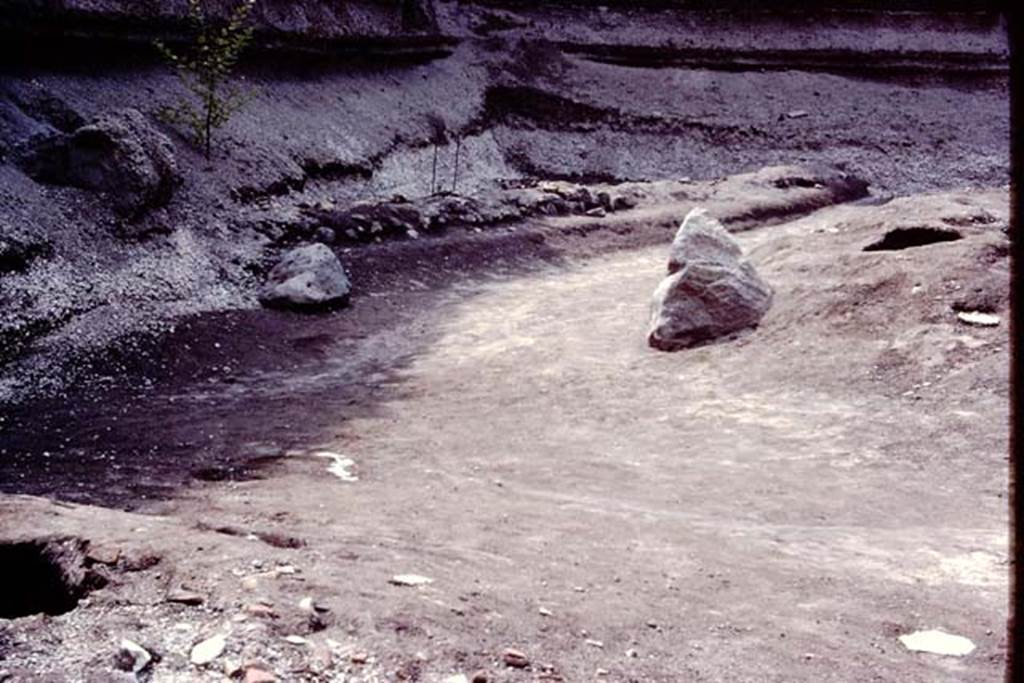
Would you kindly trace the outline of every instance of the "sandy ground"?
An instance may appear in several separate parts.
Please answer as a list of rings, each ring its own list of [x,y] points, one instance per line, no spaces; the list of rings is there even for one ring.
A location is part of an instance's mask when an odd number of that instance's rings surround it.
[[[659,245],[610,250],[616,237],[574,236],[562,220],[535,227],[550,237],[531,252],[467,239],[355,302],[352,310],[317,320],[272,313],[192,328],[181,336],[202,349],[166,348],[165,380],[143,395],[117,388],[95,400],[13,415],[13,463],[20,444],[52,444],[53,469],[7,465],[6,491],[47,494],[49,476],[57,501],[20,495],[1,497],[0,536],[28,538],[54,533],[88,538],[98,558],[120,555],[107,587],[92,593],[70,614],[1,622],[0,665],[15,680],[117,680],[112,667],[120,638],[131,638],[163,656],[141,677],[153,680],[218,680],[239,664],[258,663],[284,680],[436,680],[483,670],[490,680],[737,681],[992,681],[1005,667],[1007,600],[1007,375],[1005,190],[825,209],[800,220],[741,234],[742,244],[776,292],[776,304],[756,333],[675,355],[652,351],[644,341],[649,296],[665,270],[667,233]],[[899,251],[861,252],[898,220],[958,225],[964,239]],[[963,658],[910,653],[896,637],[929,627],[967,636],[978,648]],[[226,652],[204,668],[188,664],[189,647],[215,632],[228,634]],[[997,328],[968,327],[950,306],[985,307],[1004,318]],[[182,585],[204,597],[200,607],[162,602]],[[70,491],[69,477],[88,483],[93,466],[109,473],[96,490]],[[434,580],[421,588],[391,585],[394,574],[418,574]],[[526,670],[501,663],[506,647],[526,654]],[[328,471],[336,456],[353,461],[342,478]],[[298,606],[308,596],[328,610],[313,616]],[[196,478],[185,487],[169,475],[191,469]],[[219,351],[229,355],[230,371],[221,371]]]

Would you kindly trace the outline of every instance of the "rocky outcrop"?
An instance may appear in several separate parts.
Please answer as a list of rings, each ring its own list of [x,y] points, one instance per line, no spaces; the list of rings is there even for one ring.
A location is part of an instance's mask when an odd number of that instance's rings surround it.
[[[293,308],[305,310],[320,310],[346,305],[351,289],[350,281],[342,265],[334,253],[322,244],[313,244],[289,250],[271,271],[266,284],[260,293],[259,299],[265,306],[277,308]]]
[[[699,345],[757,326],[771,305],[773,293],[771,288],[743,257],[741,248],[718,221],[707,215],[703,209],[695,209],[687,215],[672,245],[668,269],[670,274],[659,286],[654,294],[651,326],[648,335],[649,345],[659,350],[672,351]]]
[[[77,187],[107,193],[116,211],[123,216],[138,217],[150,209],[166,204],[181,181],[171,142],[164,134],[154,128],[137,109],[124,109],[102,115],[93,122],[68,134],[59,134],[31,141],[21,156],[20,165],[31,177],[41,182]]]
[[[515,188],[491,188],[470,196],[446,193],[414,198],[396,196],[387,200],[358,202],[344,208],[324,204],[305,208],[302,219],[292,224],[285,238],[296,236],[326,241],[317,235],[325,227],[331,230],[336,239],[346,242],[371,242],[396,237],[412,236],[456,226],[493,226],[539,216],[566,216],[570,215],[602,217],[609,213],[630,210],[638,205],[637,192],[611,190],[594,192],[586,186],[564,181],[546,181]]]

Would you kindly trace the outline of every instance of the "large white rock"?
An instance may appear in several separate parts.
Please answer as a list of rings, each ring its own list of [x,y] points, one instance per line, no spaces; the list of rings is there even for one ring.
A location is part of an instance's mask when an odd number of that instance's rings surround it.
[[[308,309],[320,309],[344,305],[348,301],[351,285],[345,270],[336,256],[327,246],[318,243],[293,249],[287,252],[270,272],[267,283],[259,294],[260,302],[269,307],[278,307]]]
[[[654,293],[651,322],[648,334],[648,345],[661,350],[672,351],[694,346],[756,326],[771,306],[773,291],[742,255],[742,249],[721,224],[702,209],[695,209],[687,215],[672,244],[668,268],[670,275],[665,278]]]

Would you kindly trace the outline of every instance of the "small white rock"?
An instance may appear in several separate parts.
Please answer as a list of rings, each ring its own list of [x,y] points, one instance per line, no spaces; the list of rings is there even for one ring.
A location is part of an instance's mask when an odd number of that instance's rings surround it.
[[[961,311],[957,313],[957,317],[960,321],[970,325],[988,327],[998,326],[1001,321],[1000,317],[996,315],[977,311]]]
[[[305,638],[301,636],[297,635],[289,635],[284,637],[285,641],[291,644],[298,645],[306,645],[309,641]]]
[[[328,466],[327,471],[343,481],[350,482],[354,482],[358,481],[358,476],[353,473],[352,468],[354,468],[356,463],[352,459],[337,453],[329,451],[318,451],[312,454],[317,457],[328,459],[332,461]]]
[[[128,639],[122,639],[120,643],[121,649],[132,657],[132,673],[138,673],[147,667],[152,659],[151,654],[142,646]]]
[[[975,648],[975,644],[970,640],[964,637],[946,633],[940,630],[917,631],[911,634],[900,636],[899,640],[908,650],[950,656],[964,656],[971,653]]]
[[[205,665],[211,662],[221,655],[225,650],[227,642],[226,636],[222,634],[218,634],[195,645],[190,652],[190,661],[197,666]]]
[[[553,612],[550,610],[544,607],[540,607],[538,610],[539,614],[542,616],[548,617],[553,616]]]

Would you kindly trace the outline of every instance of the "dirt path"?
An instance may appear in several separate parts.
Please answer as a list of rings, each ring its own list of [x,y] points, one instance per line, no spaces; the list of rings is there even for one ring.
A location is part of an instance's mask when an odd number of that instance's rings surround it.
[[[1004,668],[1007,579],[1005,329],[960,328],[944,319],[923,325],[907,299],[912,285],[931,295],[956,275],[941,264],[972,260],[984,236],[894,253],[860,254],[865,232],[829,233],[860,209],[839,207],[789,224],[742,235],[741,241],[777,291],[777,304],[755,335],[675,355],[654,352],[644,345],[647,302],[664,269],[665,247],[619,252],[518,274],[500,271],[450,286],[387,344],[372,336],[307,368],[246,378],[241,387],[261,387],[263,399],[244,405],[253,454],[287,454],[260,480],[203,484],[160,506],[161,518],[75,507],[51,512],[64,529],[109,517],[104,543],[137,548],[130,529],[140,523],[165,561],[62,618],[18,622],[8,654],[11,661],[55,668],[38,645],[40,633],[59,641],[91,628],[91,649],[68,641],[47,651],[105,666],[118,637],[132,637],[164,653],[154,680],[193,680],[183,653],[201,634],[230,631],[227,661],[262,661],[286,680],[437,680],[458,672],[490,671],[491,680],[565,680],[892,681],[994,681]],[[329,418],[362,348],[403,359],[398,368],[359,378],[383,397],[371,410]],[[979,648],[963,660],[907,652],[896,639],[899,634],[933,627],[971,638]],[[154,593],[183,583],[209,597],[202,609],[152,604]],[[323,624],[311,626],[296,604],[307,595],[330,609]],[[331,475],[321,451],[352,459],[355,482]],[[231,619],[260,597],[272,603],[278,617]],[[510,646],[529,656],[529,672],[504,667],[499,655]],[[390,576],[407,573],[431,577],[434,583],[417,588],[388,585]],[[275,577],[266,569],[291,564],[300,573]],[[297,632],[313,643],[296,646],[280,639]],[[885,365],[897,348],[913,361]]]

